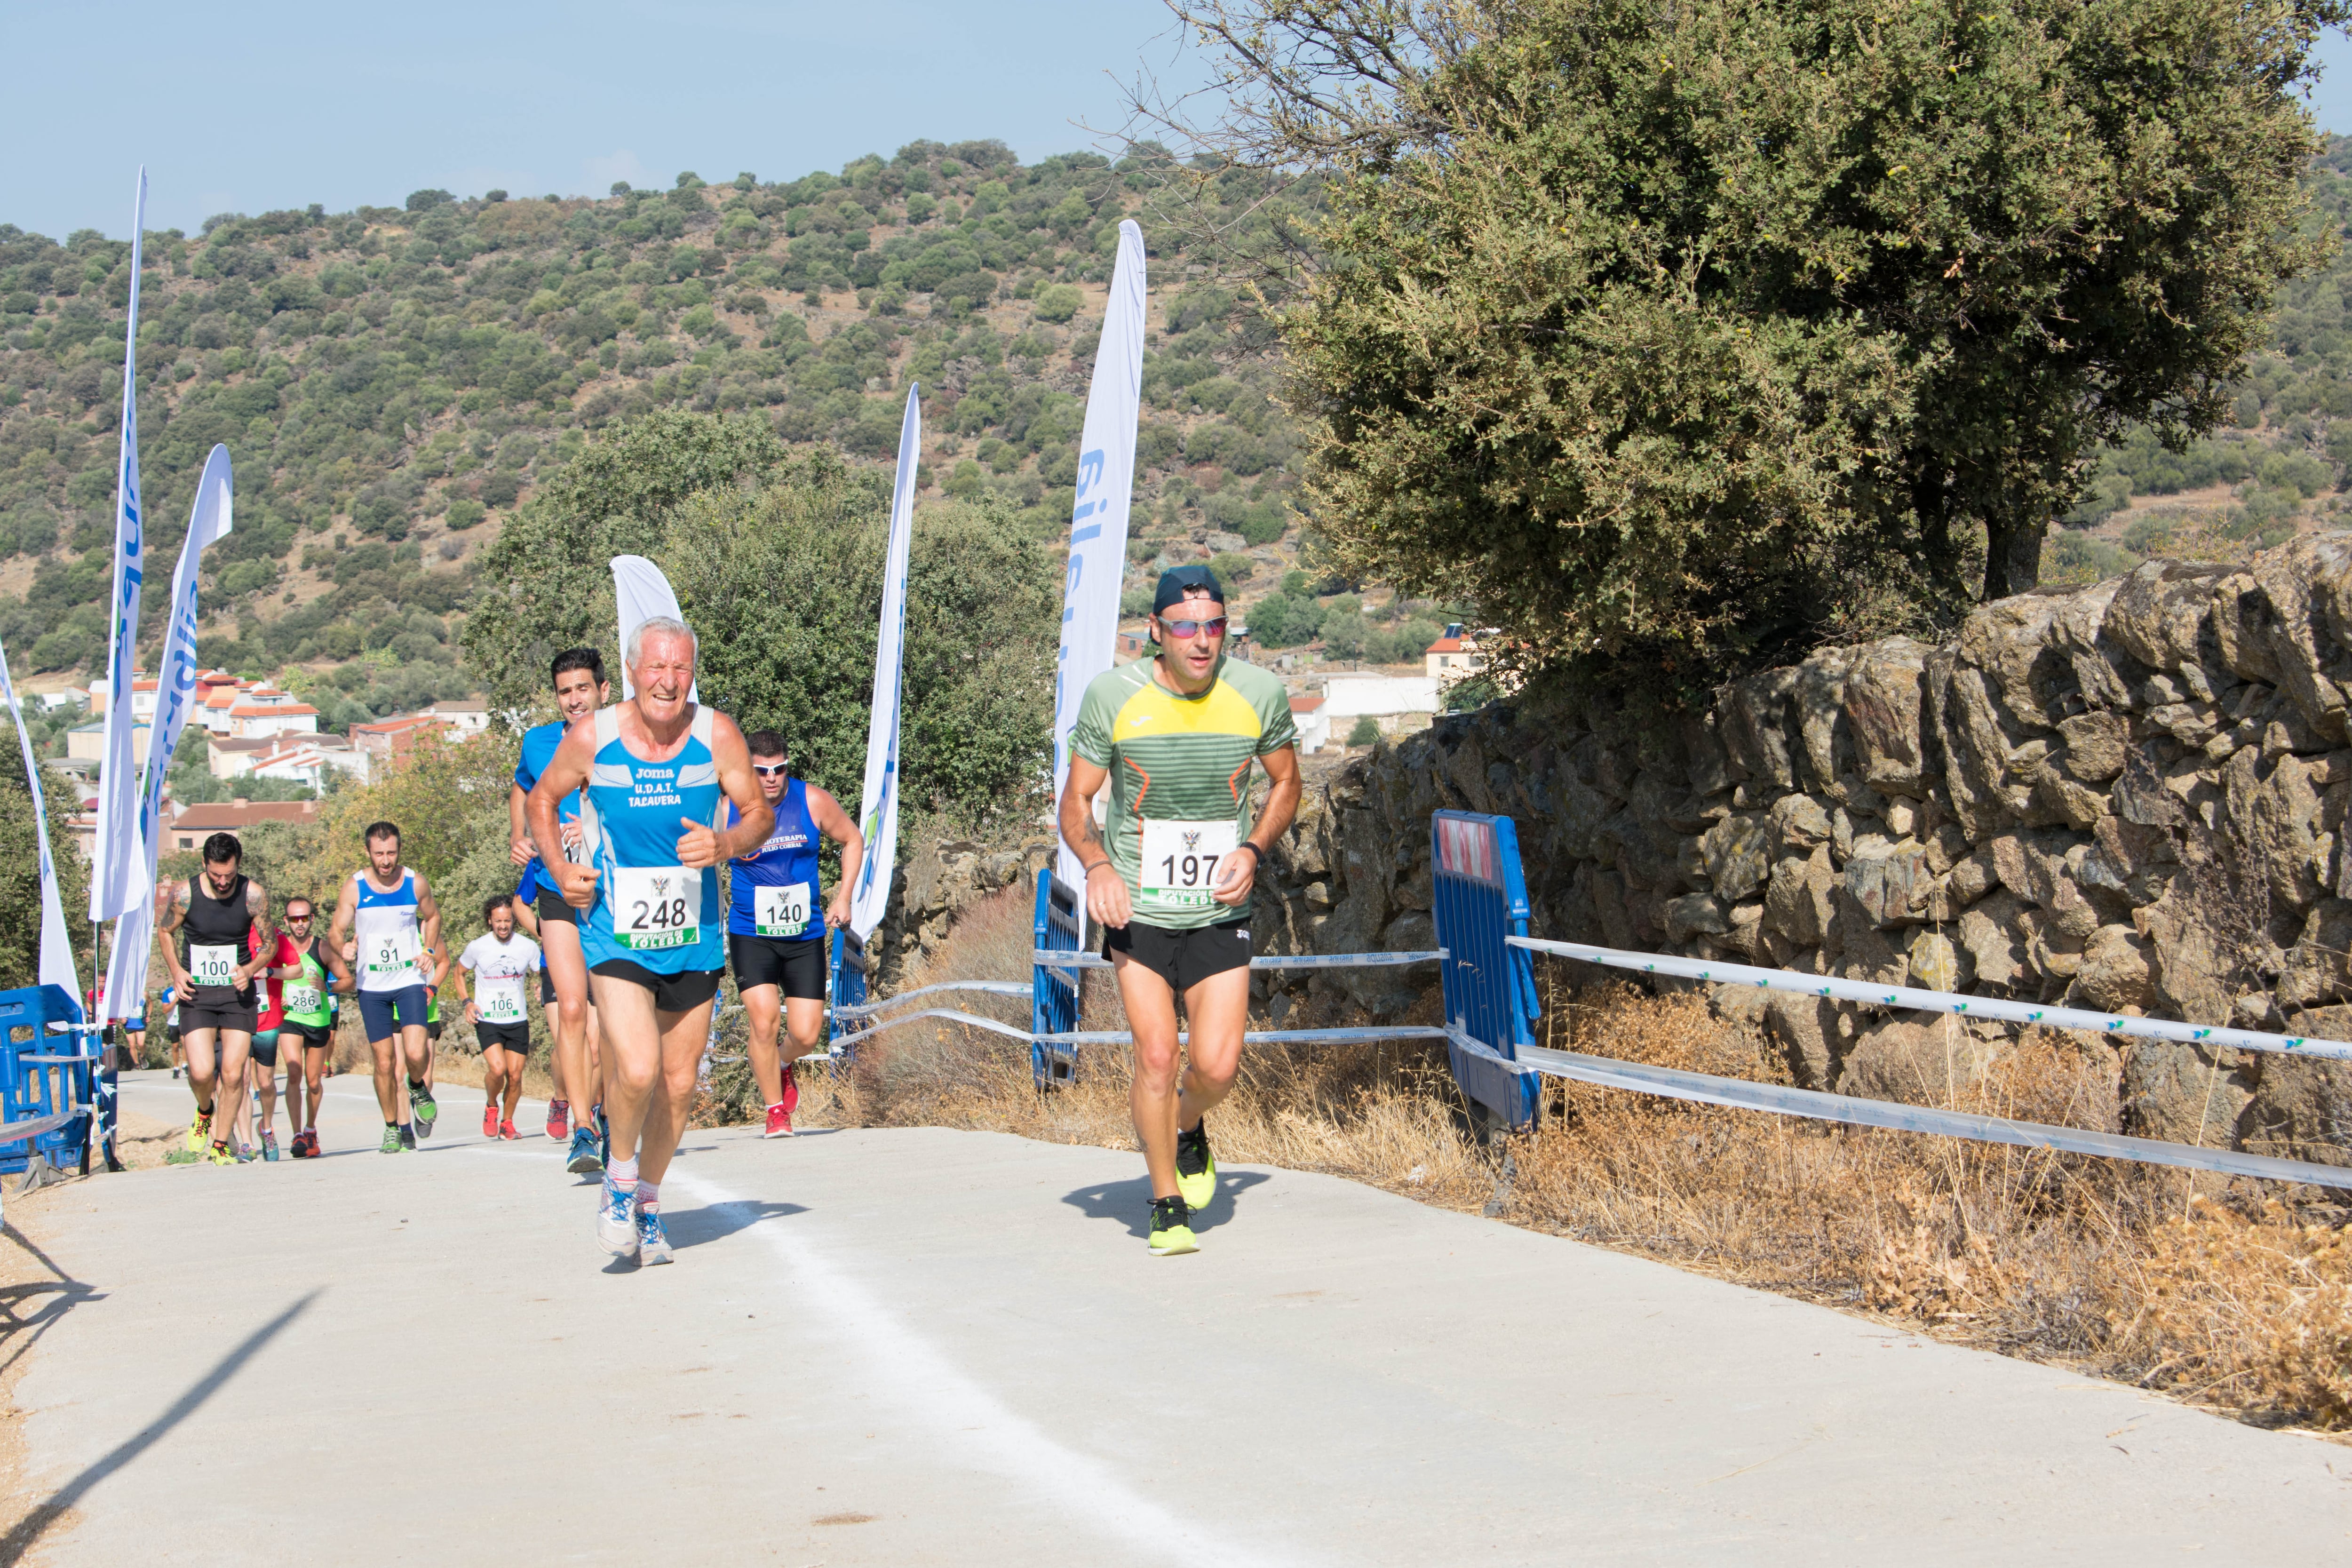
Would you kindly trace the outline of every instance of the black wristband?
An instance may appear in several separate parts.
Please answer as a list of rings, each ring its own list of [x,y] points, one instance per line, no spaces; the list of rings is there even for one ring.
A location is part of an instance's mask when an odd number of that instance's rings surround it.
[[[1247,849],[1251,851],[1258,863],[1263,864],[1263,852],[1254,842],[1244,839],[1236,844],[1236,849]]]
[[[1111,866],[1112,862],[1108,858],[1103,861],[1093,863],[1084,868],[1083,875],[1090,877],[1092,870]]]

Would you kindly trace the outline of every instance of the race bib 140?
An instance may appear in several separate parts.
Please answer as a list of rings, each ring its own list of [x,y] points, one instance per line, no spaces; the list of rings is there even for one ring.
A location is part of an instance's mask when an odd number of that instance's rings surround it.
[[[812,900],[810,884],[803,882],[780,886],[758,886],[754,890],[754,923],[756,934],[775,937],[799,937],[810,924]]]

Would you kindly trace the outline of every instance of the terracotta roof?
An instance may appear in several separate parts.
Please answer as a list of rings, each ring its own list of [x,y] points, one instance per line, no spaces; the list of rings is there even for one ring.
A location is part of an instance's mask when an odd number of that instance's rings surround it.
[[[1425,651],[1429,653],[1455,653],[1466,651],[1465,639],[1454,637],[1442,637],[1431,644]]]
[[[264,716],[286,716],[316,715],[319,710],[309,705],[295,703],[278,704],[240,704],[232,710],[232,717]]]
[[[234,686],[217,686],[205,695],[205,705],[209,708],[225,708],[234,706],[239,694]]]
[[[178,832],[212,831],[232,831],[265,821],[300,822],[316,817],[319,804],[314,801],[285,802],[255,802],[240,800],[230,803],[208,803],[186,806],[171,825]]]
[[[371,733],[395,734],[420,727],[439,725],[445,721],[431,714],[398,715],[384,721],[352,725],[351,730],[353,734],[363,732]]]
[[[212,750],[231,752],[265,751],[279,744],[278,737],[240,737],[218,736],[209,738],[208,743]]]
[[[1324,703],[1325,698],[1319,695],[1310,696],[1295,696],[1288,698],[1289,710],[1294,713],[1310,713],[1319,709]]]

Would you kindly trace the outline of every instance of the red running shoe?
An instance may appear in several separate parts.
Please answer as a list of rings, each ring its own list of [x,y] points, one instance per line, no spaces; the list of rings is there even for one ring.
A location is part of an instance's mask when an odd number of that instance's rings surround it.
[[[495,1138],[499,1136],[499,1117],[495,1106],[486,1106],[482,1127],[482,1135],[486,1138]]]
[[[499,1123],[497,1135],[502,1139],[509,1141],[517,1140],[520,1136],[511,1120],[504,1120]]]
[[[568,1102],[561,1100],[551,1100],[545,1122],[546,1135],[552,1140],[562,1141],[569,1136],[568,1115]]]
[[[306,1129],[296,1133],[289,1148],[289,1158],[299,1159],[311,1157],[311,1151],[309,1145],[309,1141],[312,1134]]]
[[[782,1104],[788,1114],[797,1109],[800,1094],[795,1075],[791,1065],[787,1064],[784,1068],[783,1075]]]
[[[788,1104],[782,1103],[769,1108],[762,1138],[792,1137],[795,1135],[792,1121]]]

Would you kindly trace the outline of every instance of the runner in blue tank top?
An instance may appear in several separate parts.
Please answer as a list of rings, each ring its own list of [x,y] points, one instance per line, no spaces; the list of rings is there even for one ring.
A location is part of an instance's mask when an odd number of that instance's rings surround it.
[[[777,1055],[780,1014],[792,1042],[793,1060],[817,1048],[824,1023],[826,932],[847,923],[864,848],[862,835],[828,792],[790,777],[784,739],[774,730],[759,730],[745,737],[760,790],[775,810],[775,825],[764,845],[730,863],[728,937],[730,956],[750,1025],[750,1058],[768,1111],[763,1137],[793,1136],[790,1112],[796,1097],[788,1066]],[[817,915],[820,833],[843,846],[840,883],[821,918]]]
[[[659,1215],[659,1187],[689,1109],[722,964],[716,867],[765,843],[775,816],[756,784],[743,736],[731,719],[689,700],[697,659],[694,636],[680,621],[658,616],[641,623],[632,635],[626,658],[634,697],[572,725],[528,796],[526,811],[534,843],[567,903],[582,913],[582,940],[602,1025],[610,1141],[596,1226],[597,1240],[612,1254],[650,1264],[672,1261]],[[584,785],[583,828],[589,864],[564,858],[558,803]],[[731,801],[740,818],[723,830],[724,803]]]
[[[600,651],[582,646],[561,652],[551,659],[551,676],[559,719],[525,732],[509,800],[512,862],[524,868],[522,885],[537,887],[533,931],[542,947],[546,975],[556,998],[550,1011],[555,1037],[550,1063],[553,1087],[544,1130],[551,1139],[570,1139],[565,1169],[582,1174],[597,1172],[603,1164],[591,1116],[601,1102],[593,1001],[576,916],[540,859],[524,816],[527,797],[555,754],[569,727],[598,711],[609,700],[610,688]],[[567,795],[557,805],[566,853],[576,853],[581,838],[578,796]],[[582,1110],[576,1126],[571,1122],[571,1102],[575,1097]]]

